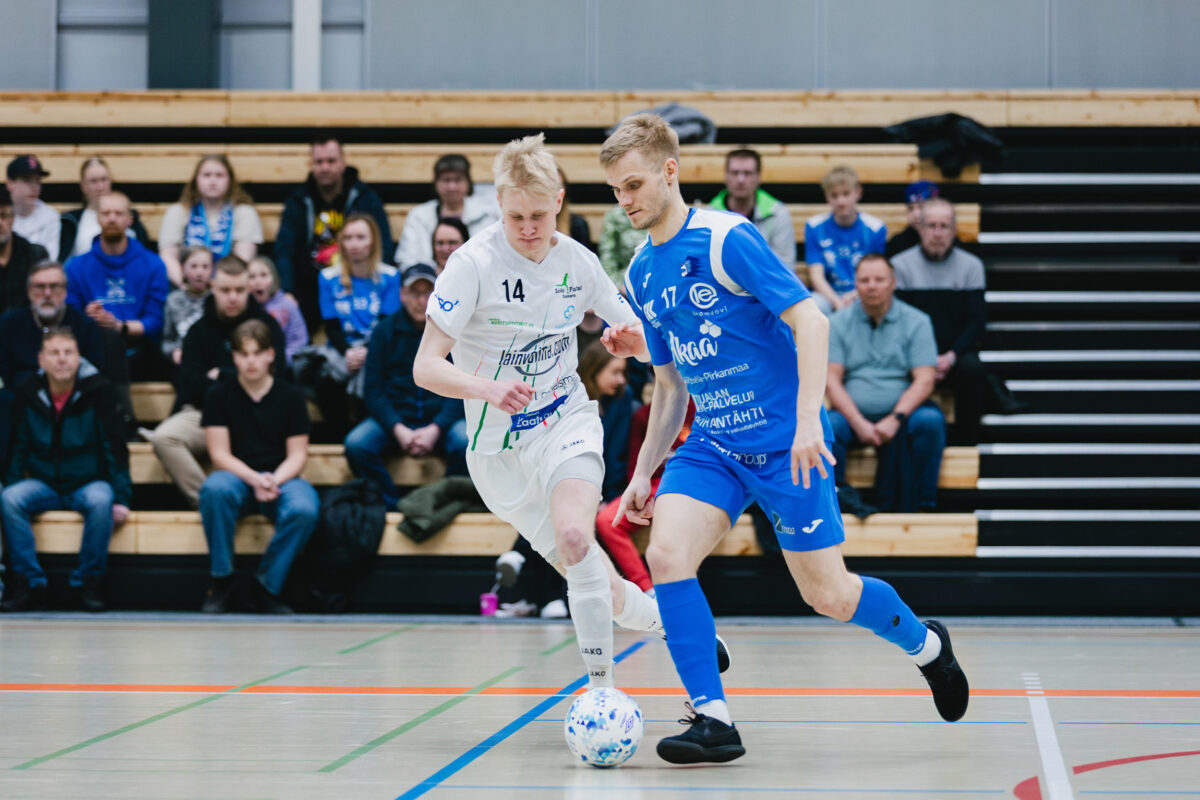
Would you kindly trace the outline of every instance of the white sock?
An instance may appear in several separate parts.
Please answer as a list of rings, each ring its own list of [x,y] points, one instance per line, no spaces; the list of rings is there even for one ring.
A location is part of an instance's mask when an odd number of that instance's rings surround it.
[[[568,600],[580,652],[588,672],[589,688],[613,687],[613,613],[611,588],[607,569],[598,545],[592,542],[585,557],[579,563],[565,567],[568,590]]]
[[[910,656],[911,658],[918,667],[923,667],[933,662],[940,654],[942,645],[940,637],[931,629],[927,629],[927,634],[922,648]]]
[[[620,613],[614,615],[614,621],[623,628],[630,630],[655,631],[661,631],[662,625],[657,603],[654,599],[640,589],[637,585],[625,579],[625,599],[623,607]]]
[[[722,700],[714,700],[695,707],[695,711],[718,720],[728,725],[733,725],[726,701]]]

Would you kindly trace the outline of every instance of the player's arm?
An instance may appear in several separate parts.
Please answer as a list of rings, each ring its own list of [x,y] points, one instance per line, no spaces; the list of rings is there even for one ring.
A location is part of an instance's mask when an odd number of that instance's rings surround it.
[[[421,341],[413,364],[413,378],[418,386],[446,397],[464,399],[481,399],[509,414],[520,412],[533,398],[533,389],[518,380],[496,381],[467,374],[460,370],[446,358],[456,341],[442,331],[431,319],[427,319]]]
[[[651,477],[666,458],[682,428],[688,409],[688,393],[682,377],[672,362],[655,366],[655,380],[646,432],[629,485],[622,497],[614,518],[614,523],[624,515],[633,523],[647,525],[653,513],[653,499],[651,489]]]
[[[810,488],[809,469],[815,466],[822,477],[828,477],[825,461],[832,465],[835,460],[825,443],[820,417],[826,382],[829,330],[829,322],[809,297],[783,310],[779,315],[792,331],[796,346],[798,374],[798,384],[796,408],[797,424],[792,449],[792,482]]]

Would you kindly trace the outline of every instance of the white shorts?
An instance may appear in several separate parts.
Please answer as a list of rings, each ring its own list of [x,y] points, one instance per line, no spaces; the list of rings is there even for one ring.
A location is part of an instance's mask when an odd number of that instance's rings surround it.
[[[599,461],[599,480],[603,480],[603,427],[594,402],[588,402],[560,419],[546,432],[529,445],[494,454],[467,453],[467,465],[476,489],[490,511],[513,526],[551,565],[558,563],[550,506],[552,479],[564,464],[580,456]]]

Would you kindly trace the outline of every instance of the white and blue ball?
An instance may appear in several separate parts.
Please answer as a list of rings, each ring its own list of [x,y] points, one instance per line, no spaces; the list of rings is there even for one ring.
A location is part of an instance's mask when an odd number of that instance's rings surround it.
[[[580,696],[572,703],[565,720],[565,736],[569,749],[582,762],[598,767],[612,767],[624,763],[635,753],[643,738],[643,719],[640,707],[630,696],[614,688],[595,688]]]

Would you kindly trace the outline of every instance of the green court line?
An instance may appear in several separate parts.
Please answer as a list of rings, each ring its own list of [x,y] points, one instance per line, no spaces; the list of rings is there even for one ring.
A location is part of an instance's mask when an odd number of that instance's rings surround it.
[[[382,745],[465,701],[470,697],[524,669],[524,666],[515,666],[467,690],[464,694],[454,697],[449,700],[370,741],[344,756],[319,769],[319,773],[331,773]]]
[[[46,762],[80,750],[194,708],[210,703],[221,698],[302,670],[308,667],[305,665],[291,668],[201,699],[160,713],[52,753],[25,762],[9,768],[15,770],[27,770]]]
[[[338,655],[343,655],[358,651],[378,642],[392,637],[404,632],[412,630],[420,626],[420,623],[415,623],[386,633],[345,649],[338,651]]]
[[[540,653],[541,656],[547,656],[555,653],[576,641],[576,636],[572,635],[564,641]]]

